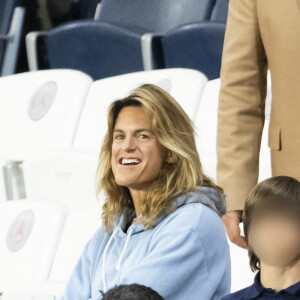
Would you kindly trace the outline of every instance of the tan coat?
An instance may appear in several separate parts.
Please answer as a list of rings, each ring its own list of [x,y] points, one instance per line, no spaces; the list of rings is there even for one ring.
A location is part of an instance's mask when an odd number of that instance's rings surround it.
[[[228,204],[227,211],[243,209],[245,200],[247,195],[257,182],[258,176],[259,152],[264,119],[267,69],[270,68],[272,83],[272,103],[269,133],[269,145],[271,149],[272,171],[273,176],[280,175],[287,175],[295,177],[300,181],[300,0],[230,0],[228,18],[224,44],[221,73],[221,86],[218,119],[218,130],[217,151],[218,157],[217,182],[226,191]]]

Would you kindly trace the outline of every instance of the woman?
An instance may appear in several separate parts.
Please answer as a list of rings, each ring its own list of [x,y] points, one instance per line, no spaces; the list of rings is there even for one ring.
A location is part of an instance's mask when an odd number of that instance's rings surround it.
[[[127,97],[111,104],[108,113],[108,129],[101,151],[97,173],[98,191],[104,190],[107,198],[103,206],[102,220],[103,225],[88,243],[68,283],[63,300],[74,300],[101,299],[101,291],[105,292],[116,285],[137,283],[150,287],[156,291],[166,300],[219,299],[230,292],[230,259],[226,235],[220,218],[225,212],[223,191],[204,175],[195,144],[193,124],[177,102],[165,91],[154,85],[146,84],[135,90]]]

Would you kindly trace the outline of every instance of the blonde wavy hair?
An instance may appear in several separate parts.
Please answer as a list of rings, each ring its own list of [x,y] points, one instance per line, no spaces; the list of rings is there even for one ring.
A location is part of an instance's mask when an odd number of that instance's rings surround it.
[[[120,112],[124,107],[133,106],[138,106],[144,109],[152,123],[152,130],[154,135],[160,144],[176,158],[174,163],[164,163],[162,169],[146,194],[145,198],[141,206],[142,214],[142,218],[134,220],[144,225],[146,230],[154,228],[156,219],[163,214],[170,214],[172,211],[172,205],[177,197],[188,192],[199,192],[195,186],[202,186],[211,187],[217,190],[223,199],[223,190],[219,187],[209,178],[203,172],[202,167],[195,143],[195,132],[193,123],[181,107],[172,96],[158,86],[151,84],[145,84],[134,90],[128,97],[113,102],[108,109],[108,129],[104,139],[100,154],[96,177],[96,181],[97,195],[103,190],[106,197],[102,212],[102,220],[107,232],[111,232],[113,228],[113,223],[126,207],[134,207],[132,199],[128,188],[117,184],[112,171],[111,158],[112,154],[113,132],[116,120]]]

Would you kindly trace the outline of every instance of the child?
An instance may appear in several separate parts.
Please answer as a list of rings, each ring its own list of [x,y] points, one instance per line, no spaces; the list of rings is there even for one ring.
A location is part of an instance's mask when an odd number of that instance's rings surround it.
[[[113,288],[104,294],[105,293],[102,293],[103,297],[102,300],[164,300],[158,293],[149,287],[143,286],[145,285],[134,284],[131,284],[127,285],[120,285]]]
[[[248,246],[251,270],[253,271],[259,270],[255,277],[254,284],[249,287],[232,294],[226,296],[221,300],[240,299],[300,299],[300,182],[293,178],[286,176],[278,176],[266,180],[257,185],[251,192],[246,201],[243,220],[244,225],[245,239]]]

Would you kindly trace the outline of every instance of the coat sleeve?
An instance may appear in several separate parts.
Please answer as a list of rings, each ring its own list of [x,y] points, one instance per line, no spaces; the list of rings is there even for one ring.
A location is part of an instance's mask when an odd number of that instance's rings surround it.
[[[264,114],[267,80],[267,60],[260,33],[257,12],[257,0],[230,0],[223,51],[221,73],[221,85],[219,101],[218,119],[217,150],[218,161],[217,166],[217,182],[224,190],[227,195],[227,211],[234,210],[243,210],[246,197],[250,191],[257,183],[259,166],[259,155],[262,132],[264,124]]]

